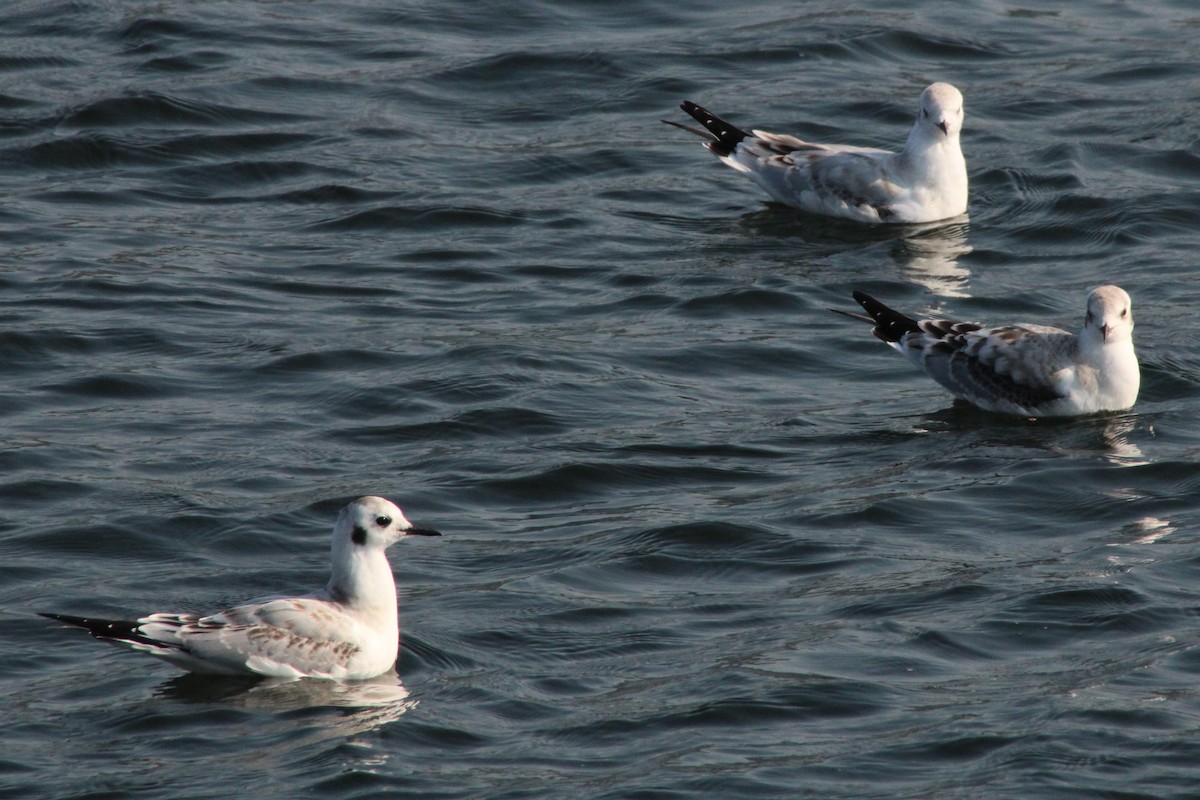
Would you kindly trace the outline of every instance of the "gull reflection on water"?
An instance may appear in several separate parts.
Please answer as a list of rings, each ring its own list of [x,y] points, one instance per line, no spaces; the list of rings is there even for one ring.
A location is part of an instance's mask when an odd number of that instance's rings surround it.
[[[973,251],[968,243],[969,217],[965,215],[932,223],[896,225],[864,225],[834,218],[809,215],[791,208],[769,205],[741,217],[737,223],[744,233],[755,239],[772,239],[797,240],[805,243],[809,252],[818,257],[880,245],[890,245],[891,258],[897,263],[901,277],[920,285],[936,296],[961,298],[968,297],[969,270],[959,265],[958,260]]]
[[[1135,427],[1137,417],[1131,413],[1105,419],[1101,435],[1105,451],[1103,457],[1112,464],[1126,467],[1143,466],[1153,463],[1134,442],[1130,442],[1130,435]]]
[[[295,679],[277,679],[248,677],[227,677],[186,673],[164,683],[157,692],[159,696],[187,703],[218,703],[228,706],[257,710],[290,711],[303,708],[330,707],[350,709],[391,708],[399,715],[417,704],[393,669],[375,678],[361,681],[347,682],[309,678]]]
[[[156,693],[160,697],[187,704],[268,712],[273,716],[267,721],[256,715],[255,724],[265,740],[273,733],[285,733],[286,751],[291,751],[331,741],[342,742],[348,738],[375,730],[398,719],[417,705],[394,670],[373,679],[348,683],[316,679],[264,679],[199,675],[190,673],[173,678],[160,686]],[[272,748],[268,744],[259,753],[265,756]],[[281,751],[276,756],[286,758],[288,753]]]
[[[905,235],[895,240],[891,254],[898,264],[903,277],[923,287],[936,296],[959,298],[971,297],[968,290],[970,271],[958,265],[958,259],[974,249],[966,242],[969,225],[964,216],[951,221],[921,226],[905,226]]]

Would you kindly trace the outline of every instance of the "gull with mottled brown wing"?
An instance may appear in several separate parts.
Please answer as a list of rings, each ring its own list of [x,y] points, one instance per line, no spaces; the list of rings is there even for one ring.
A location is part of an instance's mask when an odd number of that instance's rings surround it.
[[[959,139],[964,115],[962,94],[951,84],[939,82],[926,87],[919,99],[917,116],[903,149],[899,152],[837,144],[818,144],[760,130],[744,131],[694,103],[685,100],[680,107],[702,125],[703,129],[662,120],[706,139],[705,146],[729,166],[747,175],[776,201],[812,213],[868,223],[928,223],[966,214],[968,195],[968,177]]]
[[[189,671],[222,674],[249,674],[280,678],[312,677],[339,680],[361,680],[381,675],[392,668],[397,658],[399,635],[396,586],[384,550],[403,537],[415,535],[438,536],[438,531],[414,527],[394,503],[379,497],[362,497],[343,508],[332,531],[332,575],[324,590],[302,596],[262,598],[212,615],[156,613],[134,620],[121,621],[56,614],[42,615],[89,631],[94,637],[145,652]]]
[[[875,336],[901,352],[953,394],[985,410],[1028,417],[1081,415],[1129,409],[1137,400],[1141,373],[1132,342],[1133,322],[1130,296],[1116,285],[1101,285],[1088,294],[1084,326],[1078,335],[1053,327],[1031,324],[1015,324],[995,327],[944,319],[913,319],[859,291],[852,295],[870,316],[836,312],[873,323]]]

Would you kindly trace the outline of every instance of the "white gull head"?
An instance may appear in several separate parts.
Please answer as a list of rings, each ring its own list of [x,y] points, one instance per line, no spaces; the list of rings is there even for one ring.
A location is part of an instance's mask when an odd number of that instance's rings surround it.
[[[353,501],[342,509],[335,524],[331,547],[332,573],[327,589],[330,597],[349,605],[383,605],[395,608],[396,598],[394,582],[384,551],[405,536],[416,535],[438,536],[438,531],[416,527],[406,519],[400,508],[386,498],[367,496]]]
[[[922,137],[935,141],[944,139],[957,140],[962,128],[964,113],[964,103],[962,93],[950,83],[938,82],[930,85],[920,95],[916,122],[914,126],[914,134],[919,131]]]
[[[1096,341],[1097,337],[1104,344],[1118,344],[1132,340],[1133,322],[1130,297],[1124,290],[1117,286],[1109,284],[1100,286],[1092,290],[1088,297],[1084,328],[1080,338],[1085,341]]]

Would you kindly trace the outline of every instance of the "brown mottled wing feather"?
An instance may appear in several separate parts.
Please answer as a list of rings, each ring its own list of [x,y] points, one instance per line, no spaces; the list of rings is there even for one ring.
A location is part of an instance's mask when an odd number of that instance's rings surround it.
[[[916,320],[893,309],[863,292],[853,292],[854,299],[868,312],[875,324],[873,332],[878,338],[894,346],[925,369],[929,375],[958,396],[986,406],[1005,403],[1031,411],[1064,398],[1053,384],[1053,366],[1062,360],[1062,355],[1074,337],[1059,329],[1040,326],[1010,326],[986,329],[979,324],[952,320]],[[1016,364],[1049,364],[1044,374],[1019,369]]]
[[[303,658],[309,670],[330,671],[339,663],[343,663],[359,649],[352,640],[355,624],[327,602],[306,598],[288,598],[237,607],[202,619],[180,632],[180,638],[189,650],[200,656],[208,658],[244,658],[249,664],[254,659],[263,659],[284,664],[299,655]]]

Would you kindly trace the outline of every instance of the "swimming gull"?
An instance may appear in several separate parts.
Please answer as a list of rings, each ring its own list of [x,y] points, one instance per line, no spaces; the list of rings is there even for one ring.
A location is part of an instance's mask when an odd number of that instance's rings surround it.
[[[893,152],[875,148],[810,143],[794,137],[757,130],[747,133],[692,102],[684,101],[680,107],[702,125],[704,130],[663,120],[707,139],[705,146],[727,165],[745,174],[777,201],[811,213],[844,218],[864,223],[925,223],[965,214],[968,196],[968,177],[959,139],[963,120],[963,96],[956,87],[939,81],[928,86],[920,96],[916,119],[902,152]]]
[[[396,586],[384,549],[407,535],[441,535],[436,531],[414,527],[395,504],[380,497],[361,497],[343,508],[334,527],[332,541],[332,575],[324,590],[301,596],[261,598],[212,615],[154,613],[130,622],[55,614],[41,615],[88,630],[95,638],[129,646],[191,671],[222,674],[250,674],[286,678],[312,677],[340,680],[366,680],[390,670],[396,661],[399,638]]]
[[[1078,335],[1047,325],[1017,324],[986,328],[978,324],[938,319],[916,320],[894,310],[861,291],[852,295],[871,317],[838,312],[873,323],[875,336],[897,349],[953,394],[985,410],[1023,416],[1071,416],[1128,409],[1137,399],[1141,376],[1132,341],[1133,322],[1130,296],[1116,285],[1101,285],[1089,293],[1084,326]]]

